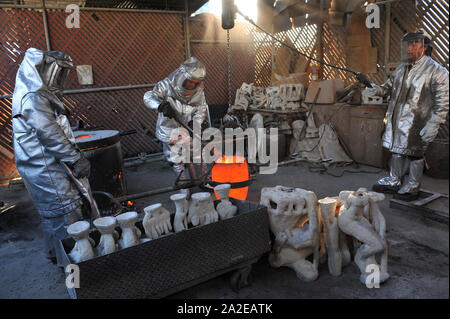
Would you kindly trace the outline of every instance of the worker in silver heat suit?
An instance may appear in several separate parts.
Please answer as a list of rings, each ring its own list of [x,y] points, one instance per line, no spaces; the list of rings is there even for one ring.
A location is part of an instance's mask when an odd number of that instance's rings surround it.
[[[440,125],[446,121],[449,105],[449,74],[446,69],[431,58],[432,46],[431,37],[422,30],[405,34],[402,39],[402,63],[393,73],[390,79],[382,86],[373,85],[374,95],[385,96],[389,94],[391,98],[385,118],[385,129],[382,139],[382,145],[391,152],[390,175],[381,179],[373,187],[373,191],[393,193],[395,198],[407,200],[411,200],[418,197],[420,187],[422,180],[425,163],[424,155],[430,142],[437,136]],[[407,181],[405,177],[409,170],[409,177]]]
[[[26,50],[25,56],[17,72],[12,104],[12,116],[13,138],[16,166],[41,217],[47,256],[52,262],[62,266],[61,257],[55,245],[58,241],[67,237],[67,228],[70,224],[83,218],[82,209],[82,201],[80,193],[67,174],[61,163],[66,163],[73,171],[74,176],[78,178],[89,176],[90,170],[90,163],[83,155],[76,145],[68,119],[69,112],[62,103],[61,98],[62,90],[70,70],[73,66],[71,58],[63,53],[55,51],[44,51],[33,48]]]
[[[176,116],[185,124],[193,127],[192,123],[195,121],[201,126],[208,122],[207,105],[204,90],[203,82],[206,75],[206,70],[203,64],[193,56],[185,61],[165,79],[157,83],[153,90],[146,92],[143,99],[146,106],[151,109],[158,111],[158,118],[156,126],[156,136],[163,144],[163,151],[166,158],[172,166],[175,173],[182,179],[187,178],[186,172],[195,172],[191,161],[189,164],[192,168],[188,171],[185,157],[180,152],[176,151],[171,152],[176,144],[185,143],[189,143],[192,151],[192,140],[187,130],[174,120]]]

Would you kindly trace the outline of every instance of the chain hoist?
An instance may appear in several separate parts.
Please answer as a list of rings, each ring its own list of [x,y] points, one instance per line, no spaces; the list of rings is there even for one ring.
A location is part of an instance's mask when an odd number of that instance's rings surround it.
[[[228,99],[229,111],[231,108],[232,102],[232,98],[231,75],[231,56],[230,37],[230,32],[231,31],[227,30],[227,62],[228,82]]]

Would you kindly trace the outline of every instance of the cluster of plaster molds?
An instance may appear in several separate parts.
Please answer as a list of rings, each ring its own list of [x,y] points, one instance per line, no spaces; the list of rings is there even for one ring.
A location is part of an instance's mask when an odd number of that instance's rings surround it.
[[[192,194],[190,203],[184,193],[174,194],[170,198],[175,205],[176,210],[173,219],[173,227],[171,221],[171,213],[159,203],[144,207],[144,217],[142,223],[145,233],[145,238],[136,224],[138,217],[138,212],[128,212],[120,214],[116,217],[110,216],[98,218],[92,222],[101,234],[100,240],[96,248],[94,239],[89,237],[90,224],[86,221],[79,221],[72,224],[68,227],[68,233],[75,241],[75,245],[69,255],[73,262],[78,263],[92,258],[96,256],[101,256],[145,242],[159,238],[164,235],[175,233],[188,229],[190,223],[194,226],[200,226],[231,218],[237,214],[238,209],[229,199],[230,184],[221,184],[214,187],[220,198],[216,210],[212,194],[205,192]],[[115,229],[118,224],[121,230],[121,236]]]
[[[302,98],[304,89],[302,84],[298,83],[299,84],[284,84],[280,85],[280,96],[285,103],[284,104],[281,108],[284,110],[296,110],[300,108],[300,101]]]
[[[297,84],[284,84],[280,85],[280,95],[285,101],[290,102],[295,102],[299,101],[302,97],[303,93],[303,85],[299,83]]]
[[[238,89],[236,93],[234,105],[241,106],[245,109],[246,111],[249,105],[249,97],[240,89]]]
[[[240,88],[236,91],[236,95],[234,105],[242,106],[246,111],[249,106],[254,107],[258,107],[266,102],[266,97],[264,93],[264,88],[254,86],[254,83],[248,84],[244,82]]]
[[[318,276],[319,252],[320,245],[319,228],[317,209],[317,199],[314,193],[298,188],[292,188],[280,186],[270,188],[263,188],[261,192],[261,204],[266,206],[268,209],[270,225],[271,230],[275,236],[275,241],[273,249],[269,256],[269,263],[274,267],[279,267],[284,266],[292,268],[300,279],[307,281],[314,281]],[[313,254],[313,261],[312,263],[305,258]]]
[[[351,253],[347,243],[347,237],[352,238],[355,242],[360,244],[355,253],[354,261],[361,271],[360,281],[366,285],[367,276],[371,274],[374,268],[366,268],[370,265],[377,265],[380,270],[380,284],[390,278],[387,270],[388,252],[388,247],[386,239],[386,225],[385,220],[377,204],[384,199],[384,195],[366,190],[362,188],[356,191],[342,191],[338,197],[328,197],[318,200],[312,192],[296,188],[278,186],[271,188],[263,188],[261,192],[261,204],[268,208],[271,230],[275,236],[275,242],[269,257],[270,264],[274,267],[286,266],[295,270],[298,277],[306,281],[315,280],[318,276],[318,263],[327,260],[330,274],[334,276],[342,275],[342,268],[351,263]],[[313,253],[313,264],[305,259]]]
[[[280,95],[280,88],[281,87],[277,86],[266,87],[266,92],[267,98],[266,102],[264,106],[268,109],[281,109],[285,104],[286,103]]]
[[[266,100],[265,89],[261,87],[255,87],[254,85],[252,93],[252,106],[258,107],[264,103],[265,103]]]
[[[252,84],[243,83],[241,87],[237,90],[234,104],[243,107],[246,111],[248,107],[256,108],[260,108],[288,110],[297,110],[304,107],[300,102],[302,100],[304,93],[304,89],[302,83],[292,84],[283,84],[279,86],[270,86],[266,88],[257,87]]]
[[[303,98],[304,92],[303,94],[304,89],[301,83],[295,84],[283,84],[279,86],[269,87],[266,90],[267,96],[267,101],[265,107],[270,109],[293,110],[298,110],[305,107],[301,102]]]

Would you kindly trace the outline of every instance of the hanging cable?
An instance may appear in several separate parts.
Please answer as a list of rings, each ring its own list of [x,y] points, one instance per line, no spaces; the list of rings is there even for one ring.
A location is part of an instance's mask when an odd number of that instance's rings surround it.
[[[359,72],[354,71],[346,68],[330,64],[320,60],[314,58],[302,52],[280,40],[276,37],[259,26],[250,18],[244,14],[236,7],[235,8],[236,12],[242,16],[246,20],[262,32],[269,36],[274,40],[291,50],[298,54],[318,63],[322,64],[326,66],[347,72],[354,74],[357,77],[358,81],[366,85],[367,87],[372,88],[371,83],[367,76]]]

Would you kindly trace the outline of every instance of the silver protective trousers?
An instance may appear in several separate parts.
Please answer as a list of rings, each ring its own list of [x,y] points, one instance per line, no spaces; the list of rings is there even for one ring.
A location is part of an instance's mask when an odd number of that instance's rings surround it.
[[[381,185],[400,188],[402,184],[402,177],[406,174],[408,166],[408,161],[407,157],[400,154],[393,153],[391,157],[390,164],[390,171],[389,176],[387,176],[378,180],[378,184]]]
[[[41,216],[41,220],[44,236],[44,247],[47,258],[51,259],[56,258],[57,266],[59,267],[63,267],[63,261],[60,249],[58,249],[59,241],[64,239],[68,237],[67,228],[73,223],[78,221],[83,220],[82,207],[81,205],[69,213],[56,217],[48,218]]]
[[[401,194],[410,194],[418,192],[423,179],[423,174],[425,163],[425,158],[415,158],[406,156],[399,154],[393,153],[391,158],[390,167],[390,171],[389,175],[379,180],[378,183],[380,185],[389,186],[393,188],[399,188],[398,193]],[[405,182],[405,176],[408,172],[409,176],[407,182]]]

